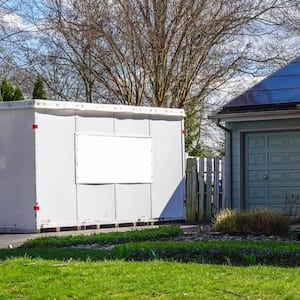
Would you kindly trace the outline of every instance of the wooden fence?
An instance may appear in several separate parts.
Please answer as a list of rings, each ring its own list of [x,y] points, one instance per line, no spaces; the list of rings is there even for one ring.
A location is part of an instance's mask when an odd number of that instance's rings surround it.
[[[202,221],[211,219],[211,217],[219,212],[221,208],[225,208],[225,167],[224,158],[187,158],[186,163],[186,213],[187,221],[193,222],[194,221]]]

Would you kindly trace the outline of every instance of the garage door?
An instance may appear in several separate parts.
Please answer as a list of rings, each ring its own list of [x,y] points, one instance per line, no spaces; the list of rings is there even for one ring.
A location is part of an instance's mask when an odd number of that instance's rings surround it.
[[[246,134],[245,139],[245,186],[246,208],[259,208],[266,207],[277,210],[292,213],[300,212],[299,206],[300,190],[300,131],[283,131],[281,132],[255,133]]]

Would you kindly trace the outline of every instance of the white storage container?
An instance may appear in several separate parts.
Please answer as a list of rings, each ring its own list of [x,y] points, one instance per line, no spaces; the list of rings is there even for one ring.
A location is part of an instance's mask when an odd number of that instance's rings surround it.
[[[0,103],[0,231],[7,231],[35,232],[47,228],[109,224],[116,224],[132,222],[146,222],[158,220],[185,220],[184,193],[184,133],[183,126],[184,110],[174,109],[93,104],[72,102],[61,102],[42,100],[31,100]]]

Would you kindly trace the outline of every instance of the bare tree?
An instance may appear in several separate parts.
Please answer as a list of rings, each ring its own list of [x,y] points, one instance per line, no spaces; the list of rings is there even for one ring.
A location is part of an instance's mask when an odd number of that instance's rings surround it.
[[[269,72],[272,61],[279,63],[284,59],[288,59],[295,54],[282,55],[286,48],[281,41],[286,32],[282,31],[277,18],[284,12],[298,10],[297,1],[283,0],[215,0],[86,0],[48,0],[42,4],[37,0],[44,24],[39,27],[43,41],[41,65],[47,66],[48,74],[45,80],[51,88],[59,94],[61,99],[65,99],[64,91],[72,82],[84,87],[84,99],[88,102],[105,102],[132,105],[147,105],[182,108],[187,107],[194,115],[189,117],[195,119],[202,126],[208,108],[211,104],[211,98],[231,80],[241,74],[262,74],[262,70]],[[82,97],[75,89],[71,89],[76,95]],[[68,80],[68,71],[74,79]],[[58,75],[60,66],[63,74]]]
[[[93,100],[93,92],[97,84],[97,94],[105,101],[125,104],[165,106],[170,107],[183,107],[187,103],[203,106],[204,99],[238,73],[244,71],[251,72],[278,57],[277,53],[273,56],[264,42],[264,50],[258,55],[254,49],[257,45],[257,40],[274,35],[274,29],[270,24],[274,13],[290,5],[290,1],[278,0],[255,1],[251,0],[240,1],[222,0],[218,1],[200,0],[120,0],[87,1],[73,0],[68,1],[58,0],[45,1],[44,12],[47,26],[44,26],[44,33],[48,32],[52,44],[62,52],[61,60],[67,61],[78,73],[85,86],[86,102],[99,101],[99,98]]]

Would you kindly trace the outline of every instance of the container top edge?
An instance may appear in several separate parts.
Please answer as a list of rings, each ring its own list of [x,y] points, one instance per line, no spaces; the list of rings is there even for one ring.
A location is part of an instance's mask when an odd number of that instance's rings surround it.
[[[157,115],[180,116],[184,118],[185,114],[183,109],[172,108],[152,107],[139,106],[119,105],[108,104],[86,103],[82,102],[60,101],[33,99],[35,100],[24,100],[5,102],[0,102],[0,110],[15,109],[24,109],[29,108],[57,110],[65,110],[86,111],[122,113],[141,114]]]

